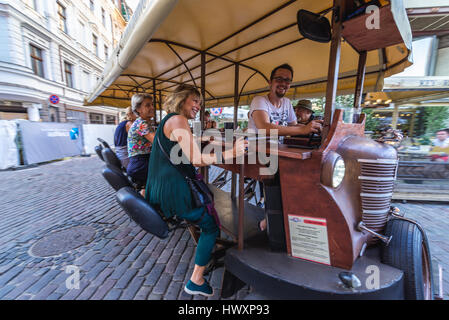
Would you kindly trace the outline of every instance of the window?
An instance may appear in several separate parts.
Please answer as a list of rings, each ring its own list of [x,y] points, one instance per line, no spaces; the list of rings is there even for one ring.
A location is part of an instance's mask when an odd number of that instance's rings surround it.
[[[93,50],[96,55],[98,56],[98,40],[97,36],[93,35],[92,36]]]
[[[26,0],[25,3],[36,11],[38,11],[37,0]]]
[[[72,71],[73,67],[72,64],[69,63],[64,61],[64,70],[66,85],[71,88],[73,88],[73,76]]]
[[[32,69],[34,73],[35,74],[41,77],[44,77],[43,59],[42,56],[42,50],[32,45],[30,45],[30,51],[31,63]]]
[[[89,113],[89,119],[91,124],[104,124],[103,118],[103,114],[93,113]]]
[[[59,28],[66,33],[68,33],[67,28],[66,13],[66,9],[63,5],[58,2],[57,1],[59,20]]]
[[[106,115],[106,124],[110,124],[115,125],[116,123],[116,117],[111,115]]]
[[[87,123],[86,118],[86,114],[83,112],[70,110],[66,110],[66,114],[67,122],[72,123],[82,124],[86,124]]]
[[[106,27],[106,14],[104,9],[102,8],[101,7],[102,22],[105,27]]]
[[[104,49],[104,53],[106,62],[109,58],[109,54],[108,51],[109,50],[107,46],[105,44]]]

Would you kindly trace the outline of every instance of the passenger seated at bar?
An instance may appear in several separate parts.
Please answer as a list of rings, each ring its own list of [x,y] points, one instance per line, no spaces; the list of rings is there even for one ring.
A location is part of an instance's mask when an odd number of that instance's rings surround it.
[[[436,132],[436,137],[433,141],[432,143],[433,147],[431,151],[443,151],[440,149],[449,149],[449,129],[441,129]],[[449,160],[449,155],[445,152],[439,152],[438,154],[434,154],[430,157],[432,161],[443,162],[448,162]]]
[[[307,135],[311,133],[320,133],[322,126],[322,120],[317,120],[311,121],[306,125],[298,124],[297,119],[290,100],[284,96],[289,89],[293,79],[293,70],[291,66],[287,64],[283,64],[273,69],[270,78],[269,86],[270,92],[265,96],[257,96],[252,100],[249,117],[249,129],[256,131],[263,129],[267,130],[267,135],[269,135],[271,130],[277,130],[279,136]]]
[[[300,124],[307,125],[311,120],[312,122],[313,118],[314,112],[312,108],[312,104],[310,100],[302,99],[304,100],[299,100],[294,108],[295,108],[295,112],[297,119],[298,124]]]
[[[212,120],[211,117],[210,113],[209,111],[205,111],[204,116],[204,130],[210,129],[214,129],[217,128],[217,124],[216,121]]]
[[[128,132],[128,147],[129,163],[127,169],[127,173],[133,180],[136,184],[144,186],[146,184],[148,172],[148,165],[153,141],[155,133],[150,130],[150,122],[154,114],[153,99],[151,95],[144,93],[134,94],[131,101],[132,110],[138,117],[134,122]],[[144,190],[141,192],[144,194]]]
[[[120,122],[115,131],[114,138],[115,151],[124,168],[126,169],[128,165],[129,161],[127,141],[128,136],[128,132],[137,117],[132,111],[131,107],[126,108],[126,115],[124,121]]]
[[[222,162],[224,160],[240,156],[244,154],[247,143],[242,139],[237,140],[232,149],[224,151],[222,158],[214,153],[202,154],[200,149],[196,143],[189,126],[188,120],[194,119],[201,108],[202,96],[196,88],[190,85],[181,85],[167,99],[164,106],[168,114],[161,122],[157,130],[150,160],[146,197],[147,201],[153,206],[161,209],[162,213],[168,218],[175,216],[182,220],[184,219],[197,225],[201,230],[196,252],[194,270],[184,289],[187,293],[194,295],[213,296],[213,289],[203,277],[205,269],[211,258],[211,254],[214,248],[219,231],[217,223],[213,216],[209,214],[207,209],[203,207],[195,207],[190,189],[185,177],[195,178],[196,171],[195,167],[202,167]],[[181,164],[170,156],[177,155],[182,159]],[[177,148],[178,152],[172,152],[172,148]],[[168,161],[168,156],[173,163]]]
[[[265,128],[267,136],[270,135],[271,130],[276,130],[281,142],[283,136],[306,135],[313,133],[317,133],[321,132],[323,120],[315,120],[311,121],[305,125],[297,123],[297,118],[293,109],[291,101],[285,96],[288,91],[293,80],[293,68],[287,64],[282,64],[271,71],[269,86],[270,92],[265,96],[257,96],[252,100],[249,115],[249,130],[257,131]],[[266,230],[266,218],[260,222],[259,226],[261,230]]]

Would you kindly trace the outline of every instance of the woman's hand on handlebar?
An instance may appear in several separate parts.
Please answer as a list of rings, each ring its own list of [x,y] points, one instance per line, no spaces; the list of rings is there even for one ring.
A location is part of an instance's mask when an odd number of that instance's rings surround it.
[[[233,148],[233,153],[234,157],[239,157],[244,155],[248,149],[248,141],[243,138],[240,138],[236,140],[236,141]]]
[[[235,141],[235,142],[232,149],[231,150],[227,150],[223,152],[223,156],[225,160],[227,159],[240,157],[244,155],[245,154],[248,147],[248,141],[244,140],[244,138],[240,138]]]

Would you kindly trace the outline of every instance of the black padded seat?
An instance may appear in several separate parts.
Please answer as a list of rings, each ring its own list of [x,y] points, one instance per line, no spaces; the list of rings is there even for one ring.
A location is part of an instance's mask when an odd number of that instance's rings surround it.
[[[94,148],[94,149],[99,158],[103,161],[105,161],[102,154],[103,147],[100,145],[99,145]]]
[[[102,174],[103,176],[112,187],[117,191],[125,187],[129,187],[133,188],[133,186],[128,178],[124,175],[122,171],[121,171],[115,167],[110,165],[106,165],[103,169]]]
[[[113,150],[109,148],[103,148],[102,153],[105,163],[118,169],[121,171],[123,171],[122,164],[121,162]]]
[[[117,201],[130,218],[135,222],[143,229],[149,233],[154,235],[159,238],[164,239],[168,237],[170,230],[168,224],[154,208],[137,192],[131,187],[124,187],[117,192],[116,197]]]
[[[104,140],[100,138],[97,138],[98,141],[102,144],[104,148],[108,148],[111,149],[110,145]]]

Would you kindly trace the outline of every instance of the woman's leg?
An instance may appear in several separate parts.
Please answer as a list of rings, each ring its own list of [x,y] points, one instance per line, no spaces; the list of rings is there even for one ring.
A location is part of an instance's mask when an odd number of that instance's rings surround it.
[[[196,264],[195,264],[193,272],[191,277],[190,280],[196,284],[200,286],[205,283],[204,277],[204,275],[203,277],[206,267],[207,266],[200,266]]]
[[[189,221],[193,221],[197,220],[201,218],[201,221],[197,223],[201,230],[200,236],[198,242],[195,257],[195,266],[190,280],[198,285],[202,285],[204,282],[204,277],[203,277],[206,266],[210,261],[212,252],[215,246],[216,240],[219,234],[219,229],[215,221],[215,219],[206,212],[203,213],[204,208],[195,209],[187,214],[180,217]]]

